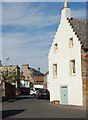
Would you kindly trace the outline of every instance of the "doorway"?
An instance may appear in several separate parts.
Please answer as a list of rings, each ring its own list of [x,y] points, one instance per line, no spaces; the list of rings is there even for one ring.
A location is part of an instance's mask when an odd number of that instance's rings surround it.
[[[61,104],[68,104],[68,91],[67,86],[61,86]]]

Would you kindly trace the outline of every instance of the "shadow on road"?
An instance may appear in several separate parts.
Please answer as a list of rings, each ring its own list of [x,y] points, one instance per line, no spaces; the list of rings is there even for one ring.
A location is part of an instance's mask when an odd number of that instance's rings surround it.
[[[24,111],[25,110],[3,110],[2,113],[2,118],[4,118],[12,116],[20,113]]]

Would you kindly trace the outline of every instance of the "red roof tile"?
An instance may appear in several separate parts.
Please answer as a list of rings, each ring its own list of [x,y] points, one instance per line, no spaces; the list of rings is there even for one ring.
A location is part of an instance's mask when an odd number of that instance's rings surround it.
[[[44,81],[44,76],[34,76],[31,78],[35,81],[39,81],[40,82]]]

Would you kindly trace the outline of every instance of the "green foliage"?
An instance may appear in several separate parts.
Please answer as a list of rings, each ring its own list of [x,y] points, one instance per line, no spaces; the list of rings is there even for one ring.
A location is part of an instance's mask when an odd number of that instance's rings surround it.
[[[29,84],[30,89],[33,89],[34,83],[30,82],[30,86]]]
[[[16,82],[17,77],[18,79],[17,74],[15,70],[10,70],[6,69],[2,71],[2,79],[7,82],[12,83]]]

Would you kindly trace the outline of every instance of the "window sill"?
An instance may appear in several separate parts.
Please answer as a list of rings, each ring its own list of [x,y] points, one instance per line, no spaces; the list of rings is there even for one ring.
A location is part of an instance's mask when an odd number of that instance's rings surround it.
[[[73,48],[73,46],[68,47],[71,48]]]
[[[71,76],[76,76],[76,74],[71,74]]]

